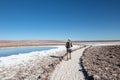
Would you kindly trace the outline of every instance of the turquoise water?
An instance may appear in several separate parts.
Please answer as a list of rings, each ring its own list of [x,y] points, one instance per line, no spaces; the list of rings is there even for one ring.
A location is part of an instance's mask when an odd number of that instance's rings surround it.
[[[55,47],[41,47],[35,46],[37,47],[23,47],[9,48],[0,48],[0,57],[4,57],[8,56],[13,55],[23,54],[32,52],[39,51],[47,50],[57,48]]]

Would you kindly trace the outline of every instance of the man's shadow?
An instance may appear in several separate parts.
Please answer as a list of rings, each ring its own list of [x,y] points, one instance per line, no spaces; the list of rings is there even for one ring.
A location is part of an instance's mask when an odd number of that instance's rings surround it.
[[[63,60],[63,56],[57,56],[52,55],[49,57],[55,58],[60,60],[58,61],[62,61]]]
[[[62,58],[64,56],[56,56],[52,55],[49,57],[56,58]]]
[[[66,61],[65,57],[66,57],[68,53],[63,54],[65,55],[59,56],[51,55],[50,57],[59,59],[60,61],[65,60]]]

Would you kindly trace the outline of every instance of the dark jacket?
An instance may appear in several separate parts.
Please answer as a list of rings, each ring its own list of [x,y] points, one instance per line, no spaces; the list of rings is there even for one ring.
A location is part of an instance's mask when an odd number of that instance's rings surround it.
[[[66,42],[66,48],[71,48],[72,46],[72,42]]]

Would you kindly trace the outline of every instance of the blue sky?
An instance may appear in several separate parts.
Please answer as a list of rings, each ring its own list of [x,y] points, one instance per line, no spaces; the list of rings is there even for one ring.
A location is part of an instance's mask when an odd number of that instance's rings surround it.
[[[45,39],[52,40],[66,40],[64,39],[70,38],[74,40],[120,40],[120,0],[0,0],[0,40],[42,40],[47,40]]]

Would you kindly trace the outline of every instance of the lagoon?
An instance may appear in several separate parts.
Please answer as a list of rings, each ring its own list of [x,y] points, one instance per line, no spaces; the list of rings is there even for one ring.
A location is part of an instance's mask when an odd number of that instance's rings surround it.
[[[13,55],[24,54],[31,53],[32,52],[41,51],[48,50],[56,48],[57,47],[44,46],[31,46],[33,47],[28,46],[30,47],[22,47],[8,48],[0,48],[0,57],[5,57]]]

